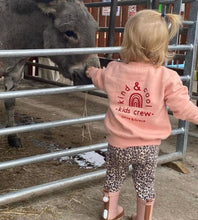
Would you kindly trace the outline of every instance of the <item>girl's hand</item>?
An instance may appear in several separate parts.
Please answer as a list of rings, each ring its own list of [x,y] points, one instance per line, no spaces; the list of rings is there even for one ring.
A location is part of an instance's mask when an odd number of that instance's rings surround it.
[[[96,67],[93,67],[91,66],[87,68],[85,72],[87,77],[90,78],[91,78],[89,74],[89,72],[90,72]]]

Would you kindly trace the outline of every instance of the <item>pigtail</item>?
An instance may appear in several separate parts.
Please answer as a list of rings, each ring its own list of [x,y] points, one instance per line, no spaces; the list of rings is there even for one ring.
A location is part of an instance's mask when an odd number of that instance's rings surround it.
[[[182,17],[180,15],[174,14],[165,14],[165,18],[167,21],[169,29],[169,38],[170,40],[176,35],[179,30],[179,29],[182,25]]]

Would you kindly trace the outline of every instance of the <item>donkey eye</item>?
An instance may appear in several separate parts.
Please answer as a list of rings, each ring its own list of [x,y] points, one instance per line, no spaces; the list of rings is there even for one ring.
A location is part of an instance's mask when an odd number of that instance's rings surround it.
[[[69,30],[63,33],[65,34],[65,35],[70,38],[78,39],[78,37],[76,33],[73,31]]]

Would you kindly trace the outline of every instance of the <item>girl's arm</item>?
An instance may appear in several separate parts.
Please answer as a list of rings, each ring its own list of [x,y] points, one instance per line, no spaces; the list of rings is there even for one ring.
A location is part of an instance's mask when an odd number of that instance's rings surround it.
[[[92,67],[88,67],[87,71],[86,69],[86,74],[88,78],[90,78],[95,86],[100,89],[104,91],[105,91],[104,79],[105,73],[106,68],[100,69],[101,68]]]
[[[192,102],[190,100],[187,87],[183,85],[183,84],[180,78],[176,72],[173,72],[173,74],[171,74],[171,76],[167,81],[165,89],[165,101],[167,106],[169,106],[172,111],[174,116],[179,119],[189,121],[195,124],[198,124],[198,107]]]

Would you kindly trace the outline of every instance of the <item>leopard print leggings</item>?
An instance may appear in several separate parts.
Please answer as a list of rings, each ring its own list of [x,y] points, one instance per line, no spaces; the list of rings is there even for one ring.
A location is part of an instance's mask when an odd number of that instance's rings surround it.
[[[105,183],[104,187],[110,192],[115,192],[121,189],[121,188],[129,170],[129,165],[132,165],[132,178],[134,182],[135,189],[138,197],[142,199],[147,200],[155,197],[154,189],[155,171],[157,166],[157,162],[159,150],[159,146],[141,146],[129,147],[125,149],[117,148],[119,147],[114,147],[109,145],[106,157],[106,166],[107,170]]]

